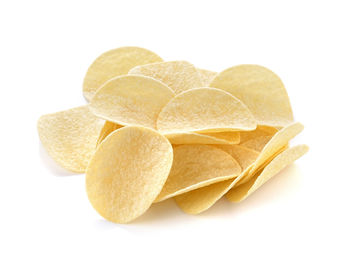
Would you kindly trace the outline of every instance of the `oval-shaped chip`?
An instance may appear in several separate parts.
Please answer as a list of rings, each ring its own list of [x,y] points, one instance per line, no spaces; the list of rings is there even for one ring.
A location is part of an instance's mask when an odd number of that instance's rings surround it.
[[[220,149],[212,146],[204,145],[181,145],[174,148],[174,159],[171,171],[167,180],[161,192],[157,197],[156,202],[164,200],[192,190],[231,178],[240,174],[241,168],[232,156]]]
[[[249,110],[241,101],[225,91],[213,88],[206,88],[191,89],[180,94],[171,99],[161,111],[158,117],[157,124],[157,129],[164,134],[169,134],[191,132],[219,132],[241,130],[252,130],[256,128],[256,122]]]
[[[107,82],[97,91],[90,104],[90,109],[95,115],[104,119],[124,126],[131,125],[146,126],[144,127],[156,128],[156,123],[159,112],[168,102],[174,95],[172,90],[162,83],[149,77],[132,75],[123,76],[117,77]]]
[[[123,47],[114,49],[104,53],[97,58],[89,67],[84,79],[83,86],[83,93],[86,99],[90,101],[97,90],[97,89],[107,81],[117,76],[126,75],[130,69],[136,66],[141,65],[157,62],[161,62],[162,60],[158,55],[146,49],[138,47]]]
[[[210,87],[212,87],[224,90],[230,93],[242,101],[250,110],[255,117],[259,125],[277,126],[277,127],[289,125],[293,120],[293,113],[287,92],[282,82],[278,76],[267,68],[257,65],[241,65],[229,68],[219,73],[211,82]]]
[[[50,156],[62,167],[72,172],[81,173],[85,172],[87,166],[90,159],[95,151],[96,146],[104,121],[98,118],[90,112],[88,106],[83,106],[51,114],[41,116],[37,124],[40,140]]]
[[[140,66],[135,67],[129,71],[129,74],[149,76],[162,82],[165,84],[175,92],[175,94],[178,94],[189,89],[198,88],[204,86],[200,77],[200,74],[192,64],[186,61],[171,61],[165,62],[151,64]]]
[[[191,191],[180,195],[174,198],[177,204],[185,213],[192,214],[198,214],[208,209],[212,206],[233,187],[237,184],[239,180],[243,178],[249,171],[258,156],[257,152],[238,145],[215,145],[219,148],[230,154],[240,165],[243,171],[237,177],[197,189]]]
[[[226,195],[227,199],[233,202],[239,202],[245,199],[260,187],[266,182],[278,173],[284,168],[305,154],[308,150],[308,145],[299,145],[294,147],[289,148],[281,153],[277,156],[262,170],[260,174],[257,174],[247,182],[230,190]]]
[[[131,126],[121,128],[115,131],[106,137],[98,147],[87,168],[86,181],[86,188],[88,197],[95,210],[105,218],[113,222],[122,223],[127,223],[140,216],[147,210],[158,195],[162,188],[169,174],[171,167],[173,158],[173,154],[171,145],[167,139],[154,130],[142,127]]]

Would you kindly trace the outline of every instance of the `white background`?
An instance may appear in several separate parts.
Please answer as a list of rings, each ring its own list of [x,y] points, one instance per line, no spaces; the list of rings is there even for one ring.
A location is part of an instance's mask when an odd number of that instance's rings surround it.
[[[349,223],[350,173],[349,169],[350,55],[350,9],[345,1],[179,1],[31,1],[0,1],[0,68],[1,112],[0,259],[252,259],[349,259]],[[36,121],[40,115],[85,104],[81,89],[84,75],[90,63],[104,51],[127,45],[135,45],[153,50],[166,60],[187,60],[199,67],[217,71],[239,64],[260,64],[272,69],[283,79],[290,96],[296,119],[305,125],[305,130],[293,143],[308,143],[311,152],[289,167],[241,204],[233,204],[222,199],[212,209],[198,216],[184,215],[171,200],[155,205],[145,215],[128,225],[113,224],[102,219],[89,204],[84,189],[84,175],[71,174],[56,166],[41,147],[36,130]]]

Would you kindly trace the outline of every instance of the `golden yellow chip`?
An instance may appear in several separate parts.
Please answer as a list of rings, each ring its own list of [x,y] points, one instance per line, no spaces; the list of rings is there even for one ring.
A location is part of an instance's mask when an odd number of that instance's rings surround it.
[[[271,139],[274,136],[261,136],[244,142],[241,142],[240,145],[247,148],[252,149],[256,151],[261,152],[266,145]]]
[[[178,94],[189,89],[203,87],[203,84],[200,77],[199,73],[193,65],[185,61],[172,61],[168,62],[164,62],[151,64],[140,66],[135,67],[129,71],[129,74],[148,76],[158,80],[162,82],[172,89],[176,94]]]
[[[255,130],[251,131],[240,131],[240,142],[241,144],[250,140],[258,138],[262,136],[273,136],[278,130],[277,128],[273,127],[263,126],[259,125]]]
[[[219,132],[241,130],[252,130],[256,128],[256,122],[253,116],[245,105],[240,101],[227,92],[213,88],[199,88],[186,91],[178,95],[169,101],[169,102],[160,112],[157,122],[157,129],[164,134],[171,134],[191,132]]]
[[[175,200],[179,207],[185,212],[189,214],[198,214],[208,209],[213,205],[233,187],[235,186],[235,184],[247,174],[258,156],[258,153],[252,150],[236,145],[215,145],[219,148],[230,154],[234,158],[235,158],[240,165],[242,169],[242,173],[238,176],[231,179],[220,182],[185,193],[175,197]]]
[[[217,74],[217,72],[209,71],[210,70],[201,69],[197,68],[197,69],[199,73],[204,87],[209,87],[210,85],[210,84],[214,78]]]
[[[169,174],[171,168],[173,156],[171,145],[167,139],[154,130],[142,127],[131,126],[121,128],[108,135],[104,141],[99,145],[87,168],[86,181],[86,188],[88,197],[95,210],[105,218],[113,222],[123,223],[129,222],[143,214],[150,206],[161,190]]]
[[[142,48],[136,47],[123,47],[121,48],[114,49],[104,53],[95,60],[89,67],[84,79],[83,88],[83,93],[86,99],[90,101],[97,90],[101,86],[107,81],[117,76],[126,75],[130,69],[138,65],[142,65],[157,62],[161,62],[162,60],[158,55],[148,50]]]
[[[227,199],[233,202],[240,202],[246,198],[260,187],[271,178],[281,171],[284,168],[302,156],[308,151],[308,147],[305,145],[300,145],[290,148],[289,148],[281,153],[277,156],[262,170],[260,174],[256,174],[252,179],[242,185],[241,185],[230,190],[226,195]]]
[[[240,136],[239,132],[220,132],[216,133],[188,133],[174,134],[168,135],[166,136],[172,144],[238,144],[240,141]]]
[[[104,123],[104,120],[99,119],[90,112],[88,106],[79,107],[51,114],[48,114],[40,117],[37,124],[40,140],[50,156],[61,166],[66,169],[73,172],[81,173],[85,172],[88,163],[94,152],[99,135]]]
[[[202,187],[224,180],[231,178],[240,174],[241,168],[237,162],[227,153],[222,150],[212,146],[204,145],[181,145],[174,148],[174,159],[170,174],[161,192],[155,201],[158,202],[195,189]]]
[[[113,123],[114,122],[105,121],[105,123],[100,132],[100,134],[97,142],[96,147],[112,132],[122,127],[123,126]]]
[[[265,146],[259,155],[257,159],[254,164],[254,167],[250,170],[249,174],[240,181],[237,186],[242,184],[246,182],[255,175],[255,174],[278,154],[282,152],[288,144],[290,140],[300,133],[303,129],[303,125],[300,123],[294,123],[277,132]]]
[[[95,115],[104,119],[124,126],[129,125],[135,125],[155,128],[158,115],[163,106],[165,106],[174,95],[172,90],[162,83],[149,77],[132,75],[125,76],[121,76],[108,81],[98,90],[91,101],[90,108]]]
[[[242,101],[250,110],[255,117],[259,125],[278,126],[276,127],[289,125],[293,120],[293,115],[288,95],[282,82],[278,76],[268,69],[257,65],[242,65],[238,66],[232,67],[221,72],[214,78],[210,85],[212,87],[224,90],[230,93]]]

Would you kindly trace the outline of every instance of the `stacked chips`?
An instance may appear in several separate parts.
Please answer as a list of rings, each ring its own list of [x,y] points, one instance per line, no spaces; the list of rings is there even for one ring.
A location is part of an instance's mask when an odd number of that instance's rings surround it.
[[[88,197],[92,205],[104,218],[117,223],[127,223],[140,216],[153,204],[173,197],[183,211],[190,214],[198,214],[208,209],[224,196],[231,202],[241,202],[268,180],[308,151],[306,144],[289,147],[289,141],[303,130],[303,125],[293,121],[293,114],[286,90],[278,76],[266,68],[256,65],[243,65],[235,66],[218,73],[196,68],[191,63],[184,61],[164,62],[159,56],[148,50],[136,47],[123,47],[106,52],[96,59],[89,68],[83,84],[83,93],[90,104],[60,112],[42,116],[37,123],[40,138],[49,155],[65,169],[79,173],[86,172],[86,188]]]

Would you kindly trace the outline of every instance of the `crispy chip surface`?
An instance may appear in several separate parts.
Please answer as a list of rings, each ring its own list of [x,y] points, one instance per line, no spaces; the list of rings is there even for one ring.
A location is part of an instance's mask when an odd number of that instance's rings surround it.
[[[172,144],[238,144],[240,141],[240,136],[239,132],[219,132],[215,133],[192,133],[172,134],[167,136],[167,137]]]
[[[256,122],[253,116],[245,105],[240,101],[227,92],[213,88],[198,88],[186,91],[176,96],[167,103],[158,116],[157,125],[158,130],[164,134],[171,134],[191,132],[217,132],[241,130],[252,130],[256,128]]]
[[[162,60],[158,55],[146,49],[137,47],[122,47],[120,48],[114,49],[104,53],[95,60],[89,67],[84,79],[83,88],[83,93],[86,99],[90,101],[97,90],[101,86],[107,81],[117,76],[123,75],[127,74],[129,70],[136,66],[141,65],[157,62],[161,62]]]
[[[172,61],[168,62],[163,62],[134,67],[134,68],[129,71],[129,74],[148,76],[158,80],[162,82],[172,89],[176,93],[174,94],[179,94],[189,89],[198,88],[204,86],[199,73],[193,65],[188,62],[184,61]]]
[[[88,163],[94,152],[104,121],[98,118],[92,114],[87,105],[51,114],[41,116],[37,124],[40,140],[50,156],[62,167],[72,172],[81,173],[85,172]]]
[[[181,145],[174,148],[174,158],[172,168],[168,178],[161,192],[156,200],[158,202],[177,195],[217,182],[231,178],[240,174],[241,168],[237,162],[227,153],[222,150],[212,146],[204,145]]]
[[[209,87],[211,82],[212,82],[212,81],[217,74],[217,72],[215,72],[203,69],[197,68],[197,69],[199,73],[204,87]]]
[[[175,200],[178,206],[185,212],[189,214],[198,214],[208,209],[213,205],[235,185],[241,179],[248,173],[252,166],[258,156],[257,152],[250,149],[245,148],[238,145],[217,145],[215,146],[225,151],[235,158],[240,165],[242,169],[242,173],[238,176],[231,179],[220,182],[185,193],[175,197]]]
[[[157,132],[148,128],[131,126],[118,129],[106,137],[98,147],[87,168],[86,181],[86,188],[89,200],[98,213],[110,221],[120,223],[125,223],[129,222],[143,214],[150,206],[161,190],[169,174],[171,168],[173,157],[172,147],[168,140]]]
[[[119,125],[109,121],[105,121],[105,122],[100,132],[96,146],[96,147],[112,132],[124,126]]]
[[[172,90],[162,83],[149,77],[132,75],[128,75],[115,78],[107,82],[97,91],[90,104],[91,111],[97,116],[120,125],[135,125],[155,128],[158,115],[160,111],[174,95]]]
[[[293,115],[288,95],[282,82],[276,74],[264,67],[256,65],[241,65],[229,68],[219,73],[212,81],[210,85],[212,87],[224,90],[230,93],[242,101],[250,110],[255,117],[259,125],[277,126],[277,127],[289,125],[293,120]]]
[[[245,199],[265,183],[270,179],[277,174],[284,168],[305,154],[308,150],[308,146],[304,145],[299,145],[287,149],[274,158],[261,172],[260,174],[256,174],[252,179],[242,185],[235,187],[229,191],[226,195],[227,199],[233,202],[239,202]]]

